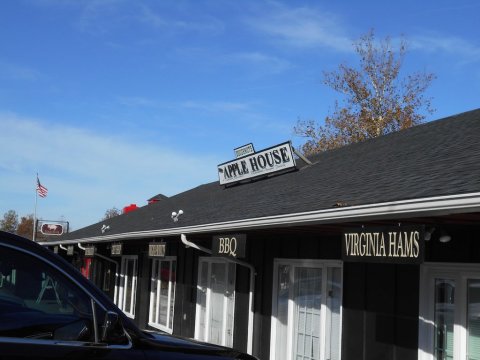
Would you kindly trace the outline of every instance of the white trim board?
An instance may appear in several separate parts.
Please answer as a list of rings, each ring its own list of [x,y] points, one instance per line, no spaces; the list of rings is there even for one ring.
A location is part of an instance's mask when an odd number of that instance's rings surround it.
[[[348,221],[365,221],[377,219],[385,219],[400,216],[404,217],[436,216],[465,213],[480,211],[480,193],[470,193],[472,194],[454,195],[408,200],[397,201],[312,211],[230,221],[189,226],[141,231],[81,238],[70,240],[42,242],[39,244],[51,246],[51,245],[102,242],[122,241],[135,239],[198,233],[215,232],[225,230],[234,230],[279,227],[308,224],[336,223]]]

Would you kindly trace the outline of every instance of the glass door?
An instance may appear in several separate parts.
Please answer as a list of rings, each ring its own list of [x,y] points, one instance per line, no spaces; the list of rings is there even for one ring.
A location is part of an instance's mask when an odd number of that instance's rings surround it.
[[[199,340],[225,346],[232,347],[233,343],[234,310],[235,298],[235,264],[226,261],[221,259],[204,258],[199,259],[199,273],[197,289],[197,301],[195,338]]]
[[[123,256],[121,264],[120,278],[117,295],[116,304],[128,317],[135,318],[136,289],[137,283],[137,256],[128,255],[130,256]]]
[[[480,272],[477,265],[430,264],[422,266],[422,273],[420,299],[419,360],[480,360]]]
[[[271,340],[272,347],[270,356],[272,360],[340,360],[341,309],[341,269],[340,264],[326,263],[320,261],[294,260],[275,260],[273,306]]]
[[[152,259],[151,275],[150,296],[149,323],[150,326],[158,328],[169,333],[173,333],[174,306],[175,302],[176,268],[177,261],[175,257],[168,257],[160,259]]]
[[[480,360],[480,279],[469,279],[467,283],[467,360]]]
[[[303,360],[316,360],[320,359],[320,335],[322,291],[322,268],[297,267],[294,272],[294,292],[293,296],[294,308],[294,329],[293,333],[294,337],[293,352],[292,359]]]
[[[444,360],[453,359],[454,330],[455,282],[450,279],[435,279],[435,300],[434,307],[435,331],[434,335],[435,353],[435,359]]]

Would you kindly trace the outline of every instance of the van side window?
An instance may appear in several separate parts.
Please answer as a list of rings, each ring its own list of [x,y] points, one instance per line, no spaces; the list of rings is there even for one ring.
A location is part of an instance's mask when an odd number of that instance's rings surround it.
[[[33,256],[8,248],[0,247],[0,337],[17,337],[22,338],[89,342],[94,341],[95,335],[91,301],[89,296],[73,284],[70,280],[57,270]]]

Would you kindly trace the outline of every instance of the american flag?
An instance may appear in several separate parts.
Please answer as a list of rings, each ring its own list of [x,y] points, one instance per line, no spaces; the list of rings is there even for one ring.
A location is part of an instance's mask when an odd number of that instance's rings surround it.
[[[48,190],[47,188],[42,185],[41,184],[37,175],[37,185],[36,189],[37,193],[40,197],[45,198],[47,196]]]

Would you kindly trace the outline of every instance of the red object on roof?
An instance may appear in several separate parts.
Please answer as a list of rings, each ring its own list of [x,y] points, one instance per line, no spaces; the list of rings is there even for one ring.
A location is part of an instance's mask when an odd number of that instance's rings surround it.
[[[164,200],[168,199],[168,197],[162,194],[159,194],[147,200],[148,202],[148,204],[152,204],[158,202],[162,200]]]
[[[131,204],[129,205],[124,207],[123,210],[123,214],[125,214],[131,211],[133,211],[137,209],[138,208],[136,204]]]

